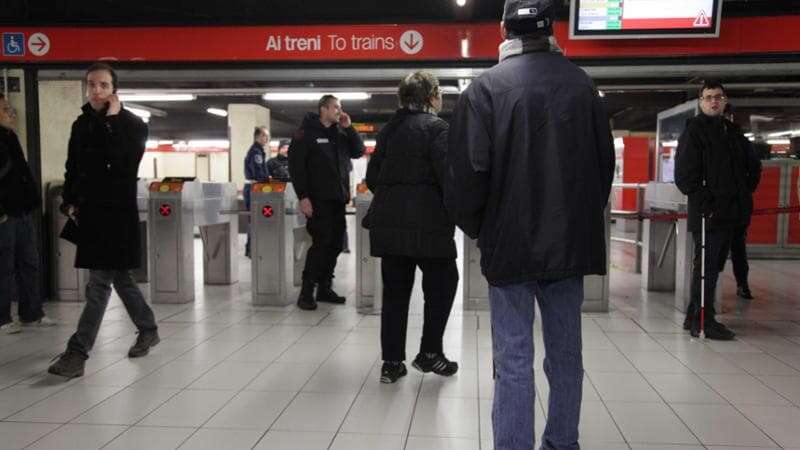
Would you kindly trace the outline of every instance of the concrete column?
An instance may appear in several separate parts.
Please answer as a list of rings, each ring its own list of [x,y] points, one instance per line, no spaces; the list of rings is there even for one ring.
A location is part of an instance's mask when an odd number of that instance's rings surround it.
[[[68,150],[68,145],[72,124],[81,113],[81,107],[84,102],[82,82],[78,80],[44,80],[39,82],[39,107],[41,138],[42,188],[49,182],[63,181]]]
[[[231,182],[236,183],[237,189],[242,190],[245,181],[244,174],[244,160],[248,150],[253,142],[253,134],[255,127],[260,126],[269,129],[270,113],[268,109],[260,105],[252,104],[228,104],[228,129],[230,145],[230,164]]]

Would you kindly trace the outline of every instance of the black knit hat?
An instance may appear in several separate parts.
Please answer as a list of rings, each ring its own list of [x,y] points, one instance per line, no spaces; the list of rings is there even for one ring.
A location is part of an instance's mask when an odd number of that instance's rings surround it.
[[[545,35],[552,35],[553,29],[554,15],[555,7],[552,0],[506,0],[504,8],[503,21],[510,36],[516,36],[536,34]]]

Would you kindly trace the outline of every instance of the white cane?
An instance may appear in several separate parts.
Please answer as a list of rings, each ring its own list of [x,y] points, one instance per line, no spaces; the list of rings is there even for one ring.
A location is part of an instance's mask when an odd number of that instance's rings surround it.
[[[705,296],[705,269],[706,261],[705,263],[706,241],[706,220],[704,208],[704,205],[701,205],[701,276],[700,310],[700,333],[705,338],[704,322]],[[705,186],[706,184],[705,179],[703,179],[703,187],[705,192]]]

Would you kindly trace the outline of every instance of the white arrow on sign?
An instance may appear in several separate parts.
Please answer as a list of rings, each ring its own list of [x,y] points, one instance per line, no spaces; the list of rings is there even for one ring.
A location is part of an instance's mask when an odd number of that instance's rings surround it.
[[[31,53],[36,56],[43,56],[47,54],[50,49],[50,41],[47,35],[43,33],[38,32],[31,35],[28,40],[28,48]]]
[[[400,40],[400,46],[403,51],[407,54],[412,55],[419,53],[422,49],[424,45],[424,40],[422,36],[418,31],[414,30],[408,30],[401,35]]]

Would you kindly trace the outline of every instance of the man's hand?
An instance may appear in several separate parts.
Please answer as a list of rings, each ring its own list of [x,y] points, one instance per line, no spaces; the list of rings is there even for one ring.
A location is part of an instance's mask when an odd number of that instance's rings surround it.
[[[112,94],[109,98],[109,107],[107,112],[107,116],[113,116],[118,114],[121,110],[121,103],[117,94]]]
[[[313,215],[313,207],[311,202],[309,198],[304,198],[300,200],[299,205],[301,211],[307,218],[311,218]]]
[[[351,118],[350,117],[347,113],[343,112],[340,114],[339,121],[339,125],[344,128],[349,128],[352,124]]]

